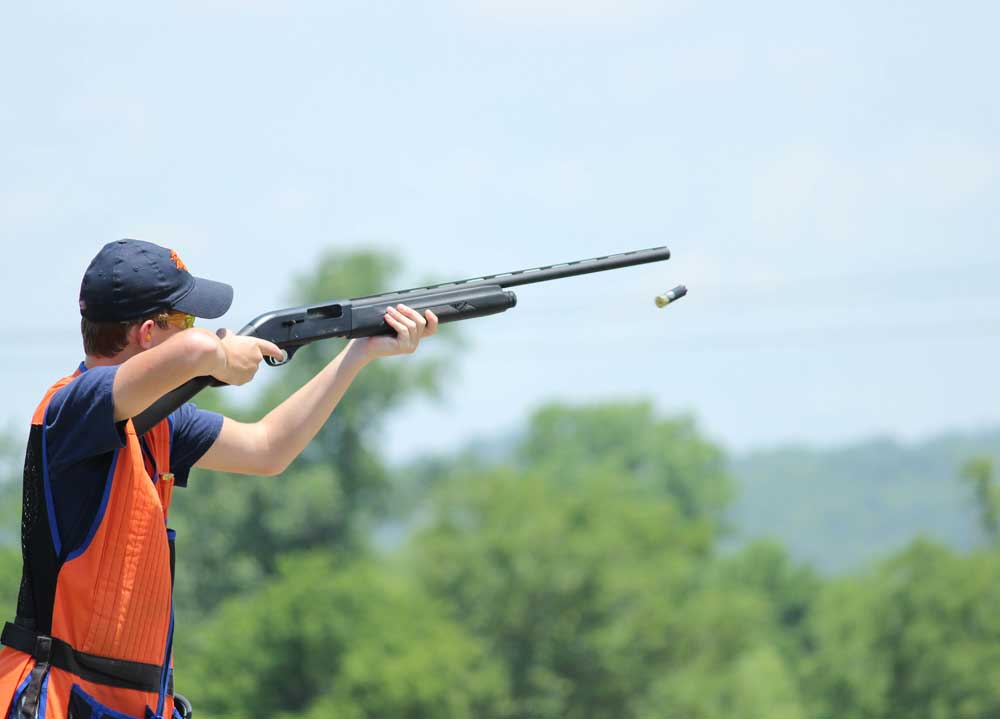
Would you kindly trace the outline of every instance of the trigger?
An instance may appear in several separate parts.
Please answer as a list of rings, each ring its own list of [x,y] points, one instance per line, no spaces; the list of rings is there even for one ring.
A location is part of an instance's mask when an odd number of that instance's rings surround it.
[[[287,350],[282,349],[282,358],[279,360],[269,356],[264,357],[266,363],[270,366],[275,367],[280,366],[288,362],[289,356]]]

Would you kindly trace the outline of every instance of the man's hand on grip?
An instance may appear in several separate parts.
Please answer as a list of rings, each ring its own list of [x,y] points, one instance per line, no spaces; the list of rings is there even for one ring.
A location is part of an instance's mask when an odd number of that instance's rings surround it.
[[[231,385],[241,385],[247,383],[253,378],[265,356],[269,356],[280,361],[283,357],[283,352],[277,345],[264,339],[236,334],[228,330],[221,329],[217,332],[225,358],[224,367],[214,375],[216,379]]]

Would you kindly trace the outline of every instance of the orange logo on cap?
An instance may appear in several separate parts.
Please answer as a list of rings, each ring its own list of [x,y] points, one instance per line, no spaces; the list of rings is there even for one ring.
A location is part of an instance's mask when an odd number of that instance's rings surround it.
[[[174,250],[171,250],[170,258],[175,264],[179,270],[184,271],[189,271],[185,264]]]

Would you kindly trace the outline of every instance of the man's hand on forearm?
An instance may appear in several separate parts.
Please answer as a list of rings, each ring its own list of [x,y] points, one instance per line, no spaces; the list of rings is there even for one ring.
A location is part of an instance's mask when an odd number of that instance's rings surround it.
[[[397,332],[396,336],[380,336],[365,338],[359,341],[363,346],[363,351],[371,358],[384,357],[415,352],[421,339],[435,334],[438,328],[438,317],[429,309],[423,314],[403,304],[392,307],[387,307],[384,316],[385,322]]]
[[[438,329],[438,318],[429,310],[424,315],[402,304],[394,308],[386,308],[385,321],[398,332],[395,337],[383,336],[351,340],[343,351],[323,370],[299,390],[271,412],[261,421],[269,450],[280,467],[287,466],[308,444],[327,420],[360,370],[373,359],[415,352],[422,338],[433,335]]]

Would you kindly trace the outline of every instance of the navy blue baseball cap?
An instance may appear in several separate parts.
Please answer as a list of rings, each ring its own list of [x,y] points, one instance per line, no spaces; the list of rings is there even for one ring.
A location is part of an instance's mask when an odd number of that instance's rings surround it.
[[[83,277],[80,292],[80,312],[84,318],[97,322],[138,320],[164,310],[174,310],[191,314],[201,318],[214,319],[226,313],[232,303],[233,289],[230,285],[193,276],[175,251],[148,242],[132,239],[124,239],[106,244],[89,265]]]

